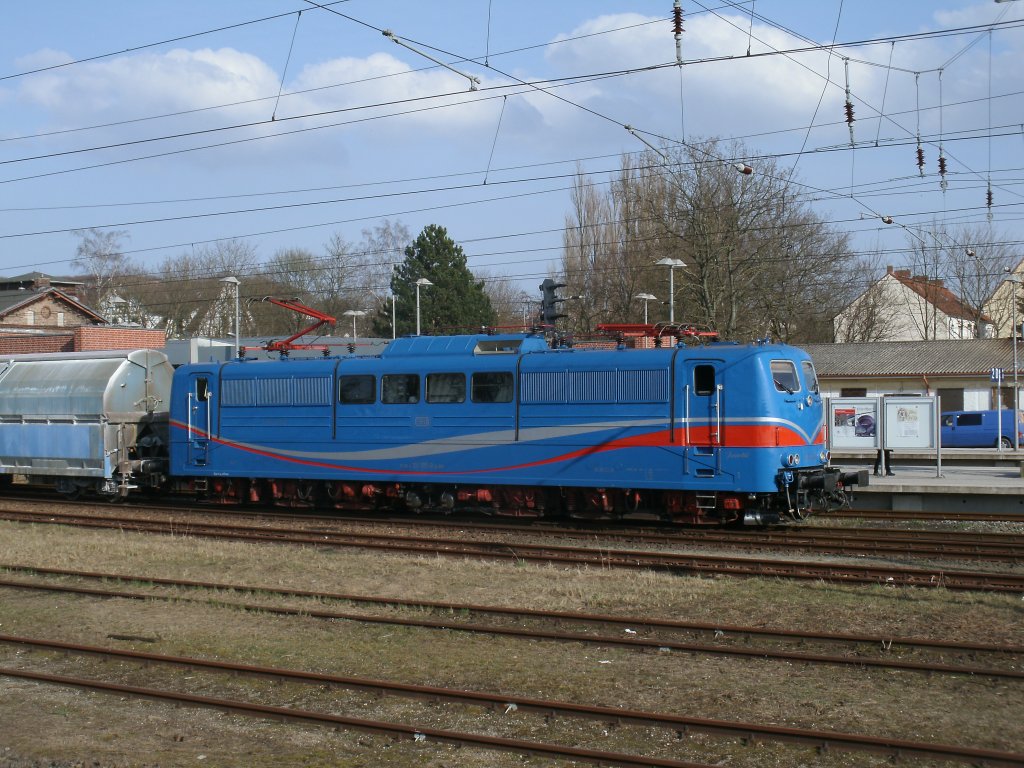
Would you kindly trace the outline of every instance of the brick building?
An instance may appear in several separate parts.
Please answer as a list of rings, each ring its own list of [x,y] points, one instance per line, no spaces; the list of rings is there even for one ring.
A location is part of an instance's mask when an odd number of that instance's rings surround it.
[[[142,348],[164,348],[165,331],[126,326],[111,326],[104,316],[79,301],[78,292],[83,283],[68,279],[51,277],[39,271],[12,277],[0,277],[0,355]]]
[[[77,292],[82,283],[50,277],[42,273],[36,272],[9,278],[0,276],[0,329],[12,328],[28,330],[58,328],[73,328],[84,325],[102,325],[107,323],[102,316],[79,301]]]

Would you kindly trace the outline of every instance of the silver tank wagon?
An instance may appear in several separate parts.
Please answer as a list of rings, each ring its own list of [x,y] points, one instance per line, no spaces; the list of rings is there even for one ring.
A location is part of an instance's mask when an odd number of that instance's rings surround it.
[[[53,484],[59,492],[73,495],[87,489],[108,496],[126,496],[131,488],[160,485],[166,471],[167,424],[173,368],[162,351],[136,350],[20,355],[0,358],[0,479],[9,483],[15,475],[23,475],[31,483]]]

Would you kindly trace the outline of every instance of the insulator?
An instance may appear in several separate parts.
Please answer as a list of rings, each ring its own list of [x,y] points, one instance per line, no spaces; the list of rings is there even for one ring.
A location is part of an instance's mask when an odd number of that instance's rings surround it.
[[[938,159],[938,164],[939,172],[940,176],[945,176],[947,172],[947,162],[945,157],[940,155]]]
[[[743,163],[735,163],[733,167],[740,173],[746,175],[752,175],[753,168]]]
[[[675,35],[679,35],[684,31],[683,24],[683,9],[677,4],[673,9],[673,31]]]
[[[992,190],[988,189],[986,193],[986,205],[989,209],[992,207],[994,198]]]
[[[886,215],[881,217],[882,222],[886,224],[892,224],[894,219],[890,216]]]
[[[923,174],[924,167],[925,165],[924,152],[923,148],[919,145],[916,150],[917,160],[917,165]]]
[[[847,123],[851,123],[855,121],[854,112],[854,108],[852,102],[846,100],[845,107],[845,118]]]

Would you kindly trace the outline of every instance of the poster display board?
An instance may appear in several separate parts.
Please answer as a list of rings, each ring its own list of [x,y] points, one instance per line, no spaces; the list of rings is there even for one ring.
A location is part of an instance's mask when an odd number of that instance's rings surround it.
[[[936,449],[938,445],[936,401],[931,397],[902,397],[886,396],[884,400],[884,444],[886,448]]]
[[[881,439],[879,398],[857,397],[830,399],[828,405],[828,420],[829,444],[832,449],[859,449],[863,450],[879,448]]]

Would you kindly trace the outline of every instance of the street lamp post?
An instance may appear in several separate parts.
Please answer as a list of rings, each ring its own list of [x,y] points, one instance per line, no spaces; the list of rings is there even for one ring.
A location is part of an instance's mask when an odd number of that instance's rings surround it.
[[[435,285],[428,279],[424,277],[416,280],[416,334],[418,337],[421,333],[421,315],[420,292],[421,286],[430,286]]]
[[[649,293],[639,293],[634,298],[644,301],[644,325],[648,324],[648,303],[651,299],[656,301],[657,297]]]
[[[1013,415],[1011,419],[1014,435],[1014,450],[1020,450],[1019,433],[1017,423],[1017,410],[1019,406],[1018,363],[1018,333],[1016,311],[1018,296],[1018,287],[1022,281],[1021,275],[1013,273],[1006,279],[1011,285],[1012,332],[1013,352]]]
[[[353,331],[353,343],[358,339],[357,335],[356,318],[367,314],[366,311],[360,310],[345,310],[343,315],[352,317]]]
[[[236,346],[236,350],[239,357],[242,357],[242,348],[240,334],[240,282],[235,276],[228,276],[218,281],[223,283],[233,285],[234,289],[235,309],[235,316],[234,327]]]
[[[667,266],[669,269],[669,277],[670,275],[669,287],[670,295],[669,300],[670,322],[674,324],[674,269],[687,266],[682,260],[666,257],[655,262],[656,265]]]

